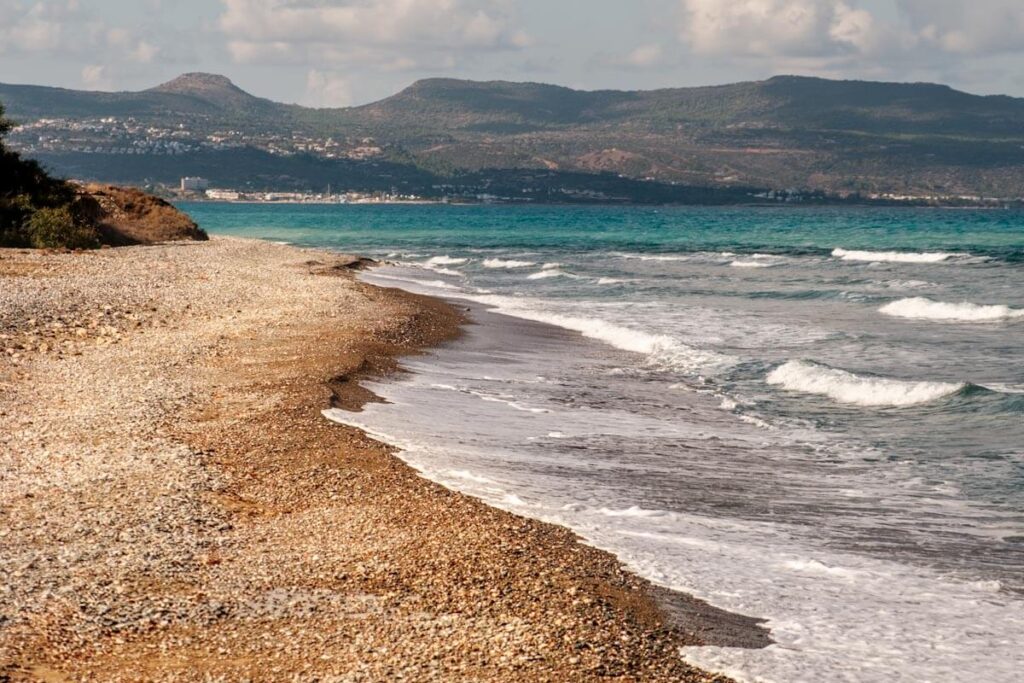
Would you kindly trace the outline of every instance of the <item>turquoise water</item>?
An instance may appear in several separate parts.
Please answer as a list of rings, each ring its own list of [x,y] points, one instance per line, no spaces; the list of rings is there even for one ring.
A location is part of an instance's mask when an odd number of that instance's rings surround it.
[[[209,231],[367,254],[390,262],[365,277],[373,282],[451,298],[471,307],[476,323],[458,343],[408,362],[414,374],[374,386],[390,403],[371,405],[363,414],[331,414],[402,446],[405,457],[431,478],[517,512],[566,524],[656,582],[694,593],[724,608],[767,618],[778,646],[754,652],[694,647],[686,658],[749,680],[954,680],[966,675],[1010,681],[1024,665],[1019,646],[1024,634],[1024,213],[1006,211],[429,206],[285,206],[193,204],[183,206]]]
[[[180,205],[201,223],[214,232],[288,241],[311,246],[333,246],[377,251],[398,248],[545,248],[588,251],[637,249],[653,252],[716,250],[767,251],[785,253],[828,253],[838,244],[853,249],[962,250],[1014,260],[1024,259],[1024,213],[1013,211],[900,210],[885,209],[677,208],[450,206],[354,205],[350,206],[184,203]]]

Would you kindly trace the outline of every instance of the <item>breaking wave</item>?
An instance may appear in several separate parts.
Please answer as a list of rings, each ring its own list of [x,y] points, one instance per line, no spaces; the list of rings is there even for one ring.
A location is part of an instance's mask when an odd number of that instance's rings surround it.
[[[970,385],[963,383],[898,380],[860,375],[806,361],[788,361],[768,374],[766,382],[791,391],[825,396],[839,403],[876,407],[885,406],[900,407],[926,403],[961,392]]]
[[[922,297],[912,297],[894,301],[880,308],[880,312],[887,315],[904,318],[943,321],[970,322],[996,322],[1014,319],[1024,318],[1024,310],[1011,308],[1005,305],[981,305],[967,302],[955,303],[936,301]]]
[[[445,255],[441,256],[436,256],[429,259],[424,264],[429,267],[434,266],[459,265],[467,263],[468,259],[466,258],[457,258]]]
[[[959,257],[966,256],[963,254],[944,252],[903,252],[891,251],[881,252],[857,250],[848,250],[837,248],[832,251],[832,256],[846,261],[886,262],[905,263],[941,263]]]
[[[506,260],[494,258],[485,260],[481,263],[485,268],[492,269],[513,269],[529,267],[536,265],[535,262],[528,261],[512,260],[513,259]]]

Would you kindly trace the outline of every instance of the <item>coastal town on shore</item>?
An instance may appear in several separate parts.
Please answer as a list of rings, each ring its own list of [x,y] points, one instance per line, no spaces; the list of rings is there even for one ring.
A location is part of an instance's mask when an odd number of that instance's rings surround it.
[[[348,190],[335,193],[329,186],[325,192],[279,191],[255,191],[209,187],[209,181],[200,177],[183,177],[178,188],[169,192],[173,197],[185,200],[244,203],[365,204],[438,204],[449,203],[449,198],[427,198],[414,194],[392,191],[366,192]]]

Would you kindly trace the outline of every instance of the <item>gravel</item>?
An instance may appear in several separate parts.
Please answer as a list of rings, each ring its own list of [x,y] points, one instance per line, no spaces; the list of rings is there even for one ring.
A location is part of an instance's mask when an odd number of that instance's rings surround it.
[[[324,406],[366,400],[354,381],[363,373],[393,370],[396,356],[453,337],[461,321],[453,310],[437,302],[359,283],[349,275],[353,258],[249,240],[217,238],[211,241],[61,254],[0,250],[0,680],[165,681],[597,680],[725,681],[684,665],[678,647],[701,642],[699,635],[667,622],[644,582],[624,571],[611,555],[580,545],[568,530],[509,515],[427,482],[394,457],[390,448],[320,416]]]

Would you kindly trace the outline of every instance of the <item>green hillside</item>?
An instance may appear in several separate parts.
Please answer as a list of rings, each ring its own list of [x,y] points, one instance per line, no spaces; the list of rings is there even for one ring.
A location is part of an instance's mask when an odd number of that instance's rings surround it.
[[[839,81],[789,76],[723,86],[642,91],[580,91],[545,84],[431,79],[420,81],[393,96],[365,106],[337,109],[310,109],[254,97],[219,75],[188,74],[143,92],[99,93],[30,86],[0,85],[0,97],[16,120],[32,125],[15,132],[11,142],[61,171],[67,158],[102,181],[113,172],[117,154],[130,146],[137,181],[158,176],[159,151],[177,140],[170,153],[205,154],[244,146],[278,157],[309,155],[340,167],[369,162],[384,164],[392,175],[396,166],[442,178],[490,170],[612,174],[653,182],[702,186],[784,188],[842,192],[1020,197],[1024,192],[1024,99],[966,94],[941,85]],[[287,175],[285,162],[271,159],[260,176]],[[137,155],[148,156],[152,150],[151,170]],[[48,128],[40,119],[60,120]],[[112,117],[120,123],[94,123]]]

